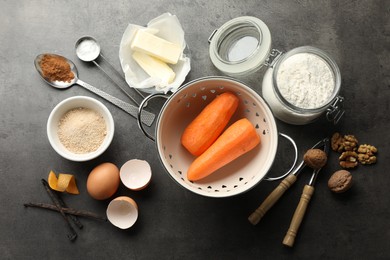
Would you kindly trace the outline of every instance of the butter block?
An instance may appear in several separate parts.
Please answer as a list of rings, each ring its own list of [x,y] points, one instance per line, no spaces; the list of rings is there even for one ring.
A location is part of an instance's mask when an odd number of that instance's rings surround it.
[[[182,52],[181,46],[156,36],[141,29],[139,29],[136,33],[133,40],[131,44],[131,50],[144,53],[159,59],[167,63],[176,64],[178,61]]]
[[[163,83],[168,84],[172,83],[175,77],[176,76],[174,71],[164,62],[158,59],[141,52],[135,51],[134,51],[132,55],[133,58],[138,64],[149,76],[159,78],[161,79]]]

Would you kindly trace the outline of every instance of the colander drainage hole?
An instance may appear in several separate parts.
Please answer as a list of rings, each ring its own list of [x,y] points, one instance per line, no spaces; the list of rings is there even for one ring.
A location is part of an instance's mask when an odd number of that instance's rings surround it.
[[[241,177],[240,176],[239,181],[242,181],[244,179]]]

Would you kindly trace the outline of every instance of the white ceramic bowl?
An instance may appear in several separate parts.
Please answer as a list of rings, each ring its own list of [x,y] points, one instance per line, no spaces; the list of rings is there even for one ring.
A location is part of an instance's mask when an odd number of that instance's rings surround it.
[[[57,105],[55,107],[50,114],[47,123],[47,135],[50,143],[52,147],[58,154],[67,159],[73,161],[87,161],[95,158],[102,154],[110,145],[114,135],[114,123],[113,118],[110,112],[104,104],[93,98],[85,96],[74,96],[76,97],[71,97],[64,100]],[[58,131],[58,125],[61,118],[64,114],[70,110],[78,107],[82,107],[91,109],[97,112],[102,115],[106,123],[107,130],[107,134],[99,148],[93,152],[80,154],[69,151],[60,141],[57,133]]]

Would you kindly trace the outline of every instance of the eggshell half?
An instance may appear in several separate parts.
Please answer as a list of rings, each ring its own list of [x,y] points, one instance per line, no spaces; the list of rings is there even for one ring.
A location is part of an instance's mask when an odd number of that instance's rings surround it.
[[[125,196],[121,196],[116,198],[110,202],[107,208],[106,214],[109,221],[115,226],[121,229],[127,229],[134,225],[138,217],[138,207],[135,201],[129,197]]]
[[[120,178],[123,184],[128,188],[132,190],[141,190],[147,187],[150,182],[152,174],[150,166],[148,162],[143,160],[134,159],[126,162],[120,169]]]

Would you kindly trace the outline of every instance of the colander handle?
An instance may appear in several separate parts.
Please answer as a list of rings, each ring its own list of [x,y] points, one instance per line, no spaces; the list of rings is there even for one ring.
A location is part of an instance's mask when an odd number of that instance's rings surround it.
[[[295,156],[293,164],[287,172],[280,176],[276,177],[265,177],[264,179],[268,181],[274,181],[282,179],[291,173],[291,171],[295,168],[298,158],[298,149],[296,144],[293,138],[292,138],[286,134],[282,133],[279,133],[279,136],[281,136],[285,138],[293,145]]]
[[[145,136],[155,142],[155,137],[154,137],[146,131],[142,123],[141,118],[142,113],[144,108],[148,102],[150,100],[157,97],[162,97],[168,99],[169,97],[168,95],[160,93],[153,93],[155,94],[151,94],[144,99],[140,104],[138,109],[137,118],[137,122],[139,127]]]

